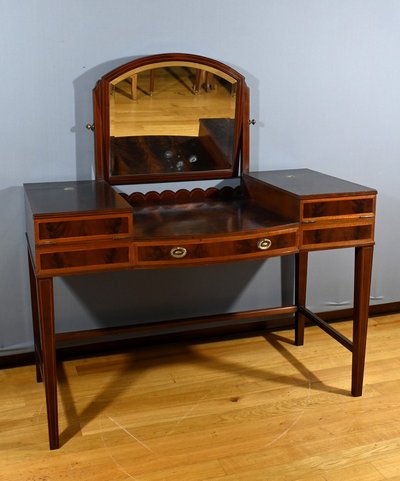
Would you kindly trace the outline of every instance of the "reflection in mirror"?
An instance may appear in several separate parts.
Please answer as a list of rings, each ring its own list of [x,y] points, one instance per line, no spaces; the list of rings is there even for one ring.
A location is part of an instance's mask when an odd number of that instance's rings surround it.
[[[236,93],[236,80],[219,70],[190,62],[155,64],[135,69],[113,80],[110,84],[110,176],[161,174],[185,172],[218,171],[232,168],[233,157]]]

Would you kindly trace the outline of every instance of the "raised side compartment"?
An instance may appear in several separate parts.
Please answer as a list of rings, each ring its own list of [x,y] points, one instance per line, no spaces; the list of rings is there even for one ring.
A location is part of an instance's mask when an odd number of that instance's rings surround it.
[[[315,250],[348,247],[353,246],[370,245],[374,244],[374,234],[376,190],[306,169],[295,170],[262,172],[244,176],[244,186],[249,195],[259,202],[271,206],[274,211],[300,222],[300,250]]]
[[[374,242],[375,196],[353,196],[334,198],[303,200],[300,207],[301,226],[300,231],[300,248],[313,249],[324,249],[371,244]]]

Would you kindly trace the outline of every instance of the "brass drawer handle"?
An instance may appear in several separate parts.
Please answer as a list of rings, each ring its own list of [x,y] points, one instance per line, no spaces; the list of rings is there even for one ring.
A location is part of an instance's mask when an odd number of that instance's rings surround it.
[[[270,248],[272,244],[271,240],[267,238],[263,238],[258,241],[257,244],[258,249],[262,250],[266,250]]]
[[[184,258],[187,254],[187,249],[183,247],[173,247],[170,251],[170,255],[174,258],[179,259]]]

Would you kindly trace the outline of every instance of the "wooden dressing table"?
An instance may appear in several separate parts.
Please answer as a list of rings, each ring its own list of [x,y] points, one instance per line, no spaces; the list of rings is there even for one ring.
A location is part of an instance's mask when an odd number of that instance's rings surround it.
[[[94,89],[96,180],[25,184],[28,250],[37,374],[37,379],[45,383],[50,449],[59,448],[57,399],[56,342],[68,338],[68,333],[55,333],[54,324],[53,277],[131,269],[149,269],[262,259],[274,256],[295,255],[295,304],[191,319],[152,323],[135,329],[156,332],[160,328],[194,325],[205,326],[220,321],[262,318],[279,315],[293,315],[295,319],[295,344],[303,344],[305,319],[315,322],[352,353],[352,396],[362,395],[374,233],[376,190],[306,169],[252,172],[249,167],[249,93],[243,75],[223,64],[208,58],[185,54],[163,54],[132,61],[103,76]],[[307,259],[309,251],[355,247],[354,322],[353,340],[348,339],[306,308]],[[170,190],[167,182],[211,180],[236,179],[235,186]],[[159,192],[120,194],[114,185],[165,183],[165,189]],[[198,80],[211,77],[213,81],[212,88]],[[131,95],[133,77],[135,81],[135,95]],[[114,329],[107,329],[104,334],[112,334]],[[134,332],[135,325],[126,331]]]

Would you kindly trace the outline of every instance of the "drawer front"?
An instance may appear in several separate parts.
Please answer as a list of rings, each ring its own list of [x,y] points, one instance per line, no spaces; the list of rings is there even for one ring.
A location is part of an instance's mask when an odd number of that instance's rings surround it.
[[[349,247],[374,243],[374,224],[376,195],[350,196],[302,200],[301,205],[301,215],[300,248],[312,250]]]
[[[375,210],[375,196],[368,196],[364,197],[356,196],[351,197],[313,200],[306,200],[302,202],[302,213],[301,218],[303,221],[311,219],[322,219],[320,220],[347,218],[369,218],[374,216]]]
[[[36,244],[41,245],[74,241],[95,239],[120,238],[127,237],[132,235],[132,214],[115,214],[104,216],[88,216],[77,218],[59,219],[41,219],[36,221],[35,228]]]
[[[301,248],[312,249],[336,248],[370,244],[374,243],[374,223],[371,221],[365,221],[363,222],[318,222],[311,224],[302,227],[300,237],[300,244]]]
[[[201,263],[205,261],[214,262],[243,259],[260,258],[297,252],[298,248],[298,230],[294,228],[289,230],[265,233],[254,236],[255,235],[245,237],[225,239],[206,239],[200,242],[199,241],[189,242],[187,240],[161,243],[148,242],[138,243],[137,248],[137,260],[138,266],[180,265]]]
[[[129,243],[106,245],[102,243],[95,246],[70,246],[41,248],[36,250],[36,259],[37,271],[39,275],[53,275],[70,274],[82,272],[112,270],[119,268],[125,268],[131,266],[131,246]]]

